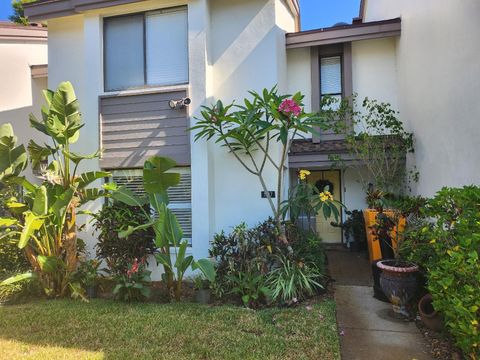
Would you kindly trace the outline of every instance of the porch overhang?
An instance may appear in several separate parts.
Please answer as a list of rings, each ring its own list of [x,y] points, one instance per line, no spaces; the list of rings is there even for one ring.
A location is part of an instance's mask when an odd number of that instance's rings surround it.
[[[341,157],[343,163],[355,161],[355,159],[349,152],[345,140],[330,140],[317,142],[313,142],[312,139],[297,139],[293,141],[289,155],[289,168],[293,169],[308,168],[328,169],[333,167],[335,164],[335,157]]]
[[[349,42],[390,37],[401,36],[401,18],[392,19],[365,23],[356,23],[349,25],[331,27],[314,30],[286,34],[286,45],[287,49],[310,47]]]

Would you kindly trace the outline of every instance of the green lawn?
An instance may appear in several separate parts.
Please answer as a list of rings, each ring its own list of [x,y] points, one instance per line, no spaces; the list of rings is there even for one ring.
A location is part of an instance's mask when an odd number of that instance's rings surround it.
[[[125,304],[102,300],[87,303],[63,300],[59,301],[43,301],[21,305],[0,307],[0,359],[218,359],[339,359],[339,343],[335,318],[335,303],[330,300],[321,301],[310,310],[303,306],[293,309],[272,309],[256,311],[230,306],[208,307],[189,303],[173,304]]]

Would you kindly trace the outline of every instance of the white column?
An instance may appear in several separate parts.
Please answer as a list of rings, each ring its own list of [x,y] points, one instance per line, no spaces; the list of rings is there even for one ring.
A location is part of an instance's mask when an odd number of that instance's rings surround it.
[[[194,142],[193,132],[191,138],[191,161],[192,183],[192,238],[193,254],[195,258],[208,257],[209,241],[212,235],[213,223],[213,211],[212,207],[213,201],[212,182],[214,177],[212,173],[213,167],[210,163],[209,145],[204,141]],[[209,13],[208,0],[196,0],[189,2],[188,6],[189,36],[189,75],[191,104],[189,108],[192,126],[195,122],[195,118],[200,116],[201,107],[209,96],[208,90],[210,81],[208,57],[209,51]]]

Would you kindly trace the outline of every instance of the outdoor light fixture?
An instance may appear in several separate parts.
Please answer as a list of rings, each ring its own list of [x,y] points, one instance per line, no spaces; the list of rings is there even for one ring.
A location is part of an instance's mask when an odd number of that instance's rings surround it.
[[[169,105],[171,109],[182,109],[191,104],[191,99],[187,97],[185,98],[184,98],[176,100],[171,100],[169,101]]]

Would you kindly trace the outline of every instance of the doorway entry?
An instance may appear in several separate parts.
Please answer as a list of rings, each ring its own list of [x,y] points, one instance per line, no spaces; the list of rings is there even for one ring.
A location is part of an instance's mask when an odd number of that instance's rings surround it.
[[[330,192],[337,201],[341,202],[342,198],[341,183],[341,172],[338,170],[317,170],[315,171],[311,171],[311,175],[308,178],[308,182],[317,187],[320,192],[323,191],[326,186],[328,186]],[[316,232],[323,241],[325,243],[334,244],[338,244],[342,243],[342,228],[331,226],[331,222],[335,222],[335,217],[332,215],[329,219],[325,219],[323,214],[321,211],[316,217]],[[343,221],[340,214],[339,222]],[[340,207],[338,207],[339,213],[342,213]]]

